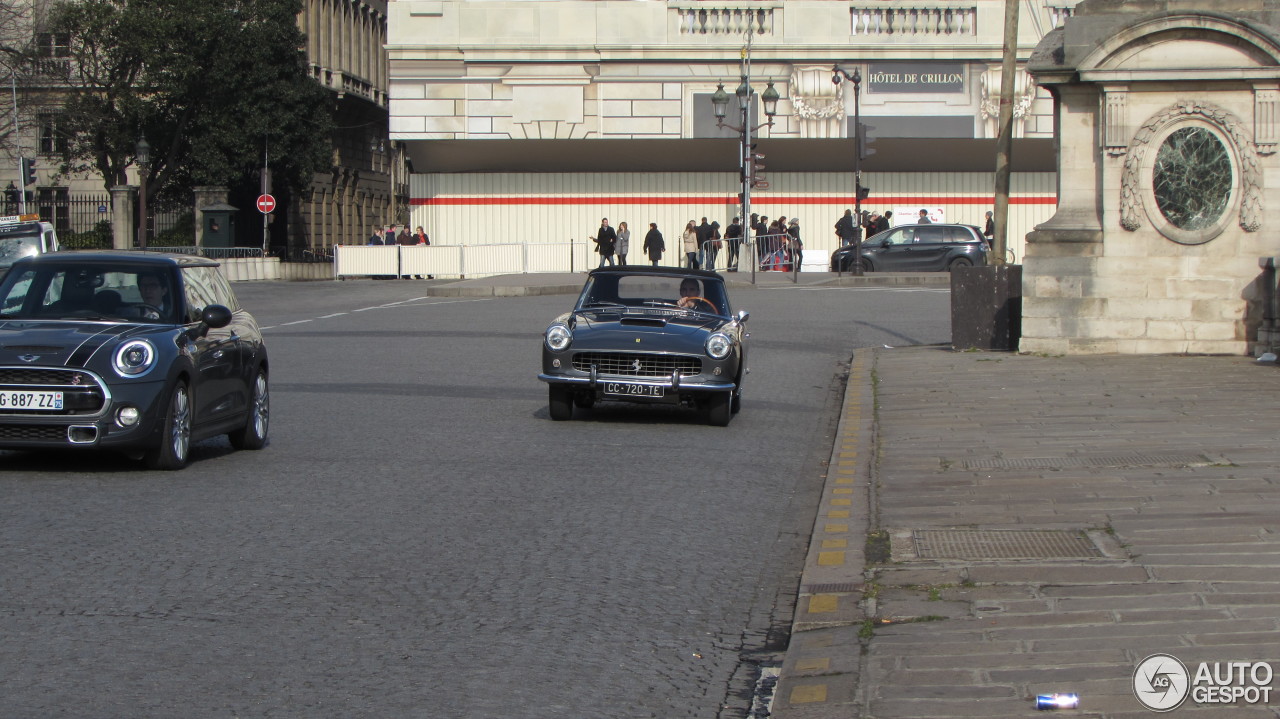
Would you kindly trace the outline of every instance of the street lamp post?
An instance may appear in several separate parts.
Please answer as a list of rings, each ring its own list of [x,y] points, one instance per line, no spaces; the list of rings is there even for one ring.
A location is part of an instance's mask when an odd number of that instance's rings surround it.
[[[743,228],[742,240],[750,250],[753,284],[758,260],[755,254],[755,245],[751,237],[752,228],[750,224],[751,190],[758,182],[752,171],[755,159],[751,141],[752,132],[761,128],[773,125],[780,96],[772,81],[768,82],[767,87],[760,96],[767,122],[752,126],[750,113],[751,101],[754,91],[750,84],[750,43],[748,43],[744,56],[743,72],[740,84],[735,93],[738,99],[741,116],[741,125],[737,126],[724,122],[728,107],[729,96],[721,82],[712,98],[718,128],[726,128],[739,133],[740,147],[739,155],[741,186],[741,210],[740,219]]]
[[[140,249],[146,249],[147,245],[146,231],[147,227],[147,184],[150,156],[150,145],[142,135],[135,148],[135,158],[138,164],[140,185],[139,196],[139,226],[137,230],[137,244]]]
[[[863,221],[861,211],[862,190],[860,165],[863,151],[863,130],[860,120],[860,89],[861,79],[860,70],[856,67],[850,75],[837,64],[833,68],[832,82],[838,86],[844,80],[853,84],[854,110],[855,149],[854,156],[855,195],[854,201],[855,209],[854,257],[853,274],[859,276],[863,274],[861,258],[861,248],[863,233]]]

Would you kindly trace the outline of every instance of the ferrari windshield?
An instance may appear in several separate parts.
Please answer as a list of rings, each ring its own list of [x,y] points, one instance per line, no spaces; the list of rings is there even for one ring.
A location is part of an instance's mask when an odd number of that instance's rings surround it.
[[[19,267],[9,272],[0,283],[0,319],[78,319],[170,323],[177,321],[171,275],[155,265],[96,264],[80,262],[62,262]]]
[[[730,316],[730,307],[723,282],[717,278],[688,275],[629,274],[608,272],[594,274],[588,281],[579,299],[577,309],[581,310],[613,308],[678,311],[688,311],[725,316]]]

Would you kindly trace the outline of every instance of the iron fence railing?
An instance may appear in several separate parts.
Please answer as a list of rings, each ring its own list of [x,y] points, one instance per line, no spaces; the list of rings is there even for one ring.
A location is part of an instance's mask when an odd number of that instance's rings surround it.
[[[70,195],[63,188],[39,188],[35,191],[28,193],[27,212],[39,215],[41,220],[53,225],[58,234],[60,244],[67,249],[102,249],[111,247],[113,234],[111,200],[108,194]],[[177,245],[189,241],[194,235],[193,213],[188,206],[148,207],[148,243]],[[5,196],[3,203],[3,215],[18,215],[23,205],[17,197]]]

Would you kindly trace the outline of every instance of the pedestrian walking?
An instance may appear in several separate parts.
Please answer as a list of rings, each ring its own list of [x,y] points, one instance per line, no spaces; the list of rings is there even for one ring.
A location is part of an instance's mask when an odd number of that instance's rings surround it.
[[[743,228],[738,217],[734,217],[724,234],[728,250],[727,261],[726,263],[728,272],[737,272],[739,265],[739,256],[743,233]]]
[[[719,252],[722,248],[722,236],[719,230],[720,226],[717,220],[711,223],[711,231],[707,239],[704,244],[704,252],[705,260],[702,264],[703,268],[709,271],[714,271],[717,257]]]
[[[701,268],[705,266],[705,255],[707,248],[707,244],[710,240],[713,229],[706,216],[701,218],[701,224],[697,226],[696,230],[697,234],[697,267]]]
[[[630,233],[627,222],[623,221],[618,224],[617,237],[615,249],[618,259],[619,266],[626,266],[629,247]]]
[[[698,244],[699,246],[697,227],[693,220],[689,220],[683,233],[682,237],[683,249],[686,255],[688,267],[691,269],[698,269]]]
[[[921,209],[918,214],[917,224],[931,224],[928,214],[927,210]]]
[[[983,230],[983,236],[987,238],[989,242],[993,242],[995,225],[992,211],[987,211],[985,214],[985,226]]]
[[[381,227],[374,227],[370,237],[368,239],[367,244],[371,246],[377,245],[378,246],[384,245],[384,235]]]
[[[666,249],[664,239],[658,228],[656,223],[650,223],[650,228],[645,237],[642,249],[650,259],[653,266],[658,266]]]
[[[596,244],[596,250],[600,255],[600,261],[598,267],[603,267],[607,261],[610,266],[615,266],[614,258],[615,246],[617,238],[615,230],[609,226],[608,218],[603,218],[600,227],[594,240]]]
[[[792,218],[787,228],[787,250],[791,266],[792,272],[799,272],[801,268],[803,251],[803,245],[800,235],[800,228],[798,218]]]
[[[413,236],[414,240],[413,244],[421,246],[427,246],[431,245],[429,237],[422,226],[417,226]],[[434,279],[434,275],[428,274],[426,279]],[[422,275],[416,275],[415,279],[422,279]]]
[[[856,238],[858,229],[851,209],[846,209],[844,216],[838,219],[835,225],[835,233],[840,240],[842,246],[853,244]]]

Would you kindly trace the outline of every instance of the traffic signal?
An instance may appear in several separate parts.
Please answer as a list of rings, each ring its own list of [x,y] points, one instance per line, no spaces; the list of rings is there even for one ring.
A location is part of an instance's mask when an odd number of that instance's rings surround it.
[[[857,186],[857,197],[858,201],[863,201],[867,199],[869,195],[870,191],[870,187],[861,186],[859,183]]]
[[[765,159],[765,155],[755,151],[756,146],[754,143],[749,150],[746,158],[747,176],[750,186],[757,189],[767,189],[769,186],[767,179],[759,173],[766,168],[761,161]]]
[[[875,127],[863,123],[859,123],[856,130],[857,142],[857,148],[860,159],[865,159],[870,156],[875,154],[876,150],[868,146],[876,139],[871,136],[871,132]]]
[[[21,158],[21,176],[24,186],[29,185],[34,185],[37,183],[36,172],[36,160],[32,158]]]

